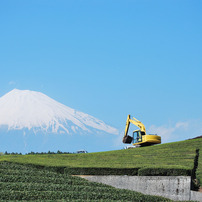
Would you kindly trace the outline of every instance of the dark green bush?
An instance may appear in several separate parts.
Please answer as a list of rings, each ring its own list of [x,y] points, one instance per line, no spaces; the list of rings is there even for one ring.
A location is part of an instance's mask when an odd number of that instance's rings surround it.
[[[138,169],[140,168],[95,168],[85,167],[83,168],[79,167],[75,168],[67,167],[69,168],[65,168],[64,172],[71,175],[128,175],[133,176],[138,175]]]
[[[138,170],[138,175],[141,176],[191,176],[191,170],[187,169],[183,169],[175,168],[177,169],[169,168],[142,168]]]

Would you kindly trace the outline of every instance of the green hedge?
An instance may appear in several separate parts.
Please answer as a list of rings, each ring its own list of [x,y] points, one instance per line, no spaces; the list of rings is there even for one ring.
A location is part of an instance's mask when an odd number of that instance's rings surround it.
[[[78,167],[76,168],[68,167],[63,171],[67,174],[72,175],[128,175],[133,176],[138,175],[138,172],[139,168],[100,168],[84,167],[85,168]]]
[[[92,167],[80,168],[81,167],[73,168],[69,167],[64,169],[64,172],[70,175],[118,175],[141,176],[191,176],[192,172],[191,170],[183,168],[174,168],[176,169],[170,168],[90,168]]]
[[[141,176],[191,176],[192,171],[188,169],[185,169],[181,168],[183,169],[175,168],[177,169],[169,168],[142,168],[138,170],[138,175]]]
[[[16,174],[19,172],[19,167],[21,173],[23,169],[27,173],[25,174],[30,173],[30,169],[35,170],[39,171],[37,172],[42,172],[44,177],[48,174],[47,171],[51,172],[55,172],[61,175],[65,173],[71,175],[115,175],[144,176],[191,176],[193,171],[189,169],[183,168],[161,168],[155,167],[151,168],[147,167],[141,168],[118,168],[88,167],[50,167],[38,165],[30,165],[32,164],[27,165],[17,164],[6,162],[2,163],[4,164],[0,164],[0,176],[6,174],[5,175],[9,173],[9,170],[7,170],[7,166],[8,167],[13,170],[17,169]],[[35,175],[33,172],[31,175]],[[45,175],[44,172],[45,172],[47,173]],[[5,171],[3,170],[6,169]]]

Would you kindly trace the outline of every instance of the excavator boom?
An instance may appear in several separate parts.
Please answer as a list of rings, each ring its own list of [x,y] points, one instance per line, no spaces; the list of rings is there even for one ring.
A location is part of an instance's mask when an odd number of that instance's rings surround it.
[[[128,115],[126,123],[125,131],[124,136],[127,136],[130,124],[131,123],[135,125],[140,128],[140,130],[146,133],[146,130],[144,124],[139,121],[133,117],[133,119],[130,118],[130,115]]]

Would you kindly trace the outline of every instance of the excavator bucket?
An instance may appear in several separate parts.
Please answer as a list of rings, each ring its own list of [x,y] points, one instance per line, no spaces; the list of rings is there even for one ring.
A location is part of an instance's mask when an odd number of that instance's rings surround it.
[[[131,143],[133,139],[131,136],[127,135],[128,136],[124,136],[123,139],[123,143],[127,144],[131,144]]]

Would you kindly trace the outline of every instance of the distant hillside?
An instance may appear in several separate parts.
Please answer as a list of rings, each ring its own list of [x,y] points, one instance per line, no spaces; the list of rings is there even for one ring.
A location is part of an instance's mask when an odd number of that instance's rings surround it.
[[[196,178],[202,185],[202,138],[197,138],[199,139],[195,139],[171,143],[164,144],[153,146],[124,150],[83,154],[72,154],[32,155],[22,155],[14,156],[10,155],[1,157],[1,161],[7,161],[32,164],[46,166],[75,168],[88,168],[88,170],[92,168],[109,168],[113,169],[117,168],[121,169],[132,168],[140,169],[151,168],[156,172],[155,169],[159,172],[158,170],[166,170],[170,172],[169,169],[172,171],[174,170],[185,171],[193,171],[195,165],[196,173]],[[198,157],[196,151],[198,151],[199,156]],[[196,162],[197,158],[199,160]]]

